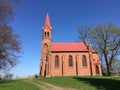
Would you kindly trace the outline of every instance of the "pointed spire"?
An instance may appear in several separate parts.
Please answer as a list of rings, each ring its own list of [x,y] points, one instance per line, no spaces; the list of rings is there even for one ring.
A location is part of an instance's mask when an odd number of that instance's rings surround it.
[[[45,22],[43,27],[41,28],[44,29],[47,25],[52,31],[52,28],[50,22],[49,16],[47,12]]]

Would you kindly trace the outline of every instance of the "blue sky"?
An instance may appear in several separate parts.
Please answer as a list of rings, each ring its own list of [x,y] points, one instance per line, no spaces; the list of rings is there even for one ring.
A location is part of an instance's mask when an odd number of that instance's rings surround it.
[[[39,74],[39,68],[41,49],[41,34],[42,30],[41,29],[44,23],[45,17],[47,12],[48,12],[53,30],[52,38],[53,36],[53,42],[73,42],[77,37],[77,27],[79,26],[86,25],[93,26],[99,24],[105,24],[109,22],[112,22],[117,25],[120,26],[120,0],[22,0],[22,4],[20,5],[15,5],[15,16],[14,20],[11,24],[12,28],[13,26],[14,31],[20,35],[22,42],[21,57],[19,58],[20,62],[12,71],[12,74],[13,72],[15,76],[19,76],[22,77],[35,74]]]

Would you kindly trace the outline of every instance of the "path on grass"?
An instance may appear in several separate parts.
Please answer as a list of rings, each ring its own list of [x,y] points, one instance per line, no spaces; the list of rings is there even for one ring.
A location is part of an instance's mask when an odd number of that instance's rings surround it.
[[[75,89],[66,87],[62,87],[54,85],[47,83],[39,81],[34,80],[32,79],[28,79],[30,80],[25,80],[25,81],[34,85],[38,87],[39,88],[41,89],[39,90],[77,90]]]

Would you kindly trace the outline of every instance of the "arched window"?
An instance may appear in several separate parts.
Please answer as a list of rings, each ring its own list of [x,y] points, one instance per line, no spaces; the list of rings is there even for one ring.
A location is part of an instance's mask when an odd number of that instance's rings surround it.
[[[49,37],[49,32],[47,32],[47,37]]]
[[[44,53],[47,54],[48,52],[48,45],[46,44],[44,44]]]
[[[83,66],[87,66],[86,56],[84,55],[83,54],[82,60]]]
[[[56,54],[55,59],[55,67],[59,67],[59,58]]]
[[[46,36],[46,31],[45,33],[45,38]]]
[[[68,59],[69,67],[72,67],[73,65],[73,58],[70,54]]]
[[[96,72],[96,76],[97,75],[101,74],[99,72],[99,68],[97,64],[95,68]]]

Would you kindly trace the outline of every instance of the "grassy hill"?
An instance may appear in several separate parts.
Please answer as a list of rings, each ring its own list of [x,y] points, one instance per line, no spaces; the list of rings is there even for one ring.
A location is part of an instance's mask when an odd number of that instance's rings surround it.
[[[52,84],[58,86],[60,86],[66,88],[66,87],[73,88],[80,90],[120,90],[120,77],[49,77],[47,78],[28,79],[14,80],[10,80],[0,81],[0,90],[42,90],[41,87],[46,84],[43,83],[47,83]],[[45,86],[48,88],[50,87]]]
[[[3,81],[4,80],[0,81],[0,90],[41,90],[39,88],[32,84],[27,82],[24,80],[5,80]]]
[[[75,88],[79,90],[120,90],[120,77],[99,77],[95,76],[97,77],[59,77],[45,78],[37,79],[35,80],[39,80],[43,82],[47,82],[52,84],[57,85],[64,87],[68,87]]]

